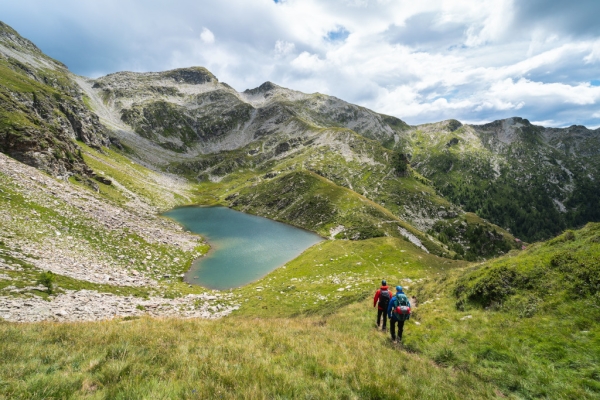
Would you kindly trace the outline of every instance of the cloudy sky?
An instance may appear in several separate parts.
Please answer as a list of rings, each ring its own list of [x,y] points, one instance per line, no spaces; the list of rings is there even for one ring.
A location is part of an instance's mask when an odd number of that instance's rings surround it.
[[[220,79],[240,91],[255,87],[268,80],[285,87],[307,92],[325,93],[402,119],[412,125],[452,118],[474,123],[520,115],[545,126],[585,125],[589,127],[600,127],[600,0],[486,0],[409,0],[125,0],[82,1],[78,0],[0,0],[0,19],[34,42],[46,53],[68,65],[74,73],[95,77],[118,71],[156,71],[196,65],[205,66]]]

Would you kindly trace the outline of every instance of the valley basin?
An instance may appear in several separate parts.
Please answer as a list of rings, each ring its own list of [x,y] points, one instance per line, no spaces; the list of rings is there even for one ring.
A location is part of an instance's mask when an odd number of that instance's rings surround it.
[[[311,232],[269,219],[243,213],[221,206],[207,207],[196,206],[176,208],[162,214],[176,221],[188,230],[203,236],[212,248],[204,257],[194,261],[190,269],[185,275],[184,281],[212,289],[225,290],[242,286],[258,279],[296,257],[309,247],[323,240],[320,236]]]

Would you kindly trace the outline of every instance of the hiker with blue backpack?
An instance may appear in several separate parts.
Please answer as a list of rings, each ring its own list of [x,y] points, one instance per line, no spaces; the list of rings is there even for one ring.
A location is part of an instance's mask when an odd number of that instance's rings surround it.
[[[404,294],[402,286],[396,286],[396,293],[389,303],[387,311],[388,316],[390,319],[390,328],[392,341],[396,341],[396,337],[395,326],[398,325],[398,341],[401,341],[403,332],[404,322],[410,318],[411,308],[408,297]]]
[[[388,307],[391,297],[391,293],[389,290],[385,279],[382,280],[380,289],[377,290],[374,297],[374,307],[378,304],[377,323],[377,328],[379,328],[381,323],[381,318],[383,315],[383,325],[382,330],[385,331],[387,323],[387,311]]]

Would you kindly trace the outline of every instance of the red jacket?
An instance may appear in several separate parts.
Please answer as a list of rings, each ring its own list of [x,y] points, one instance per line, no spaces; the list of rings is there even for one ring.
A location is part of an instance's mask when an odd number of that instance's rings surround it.
[[[393,296],[391,292],[389,292],[388,286],[381,286],[380,289],[377,290],[374,297],[374,308],[376,304],[377,305],[381,292],[381,290],[388,290],[388,291],[390,294],[390,300]],[[380,306],[378,306],[379,311],[380,310],[384,310],[385,309]]]

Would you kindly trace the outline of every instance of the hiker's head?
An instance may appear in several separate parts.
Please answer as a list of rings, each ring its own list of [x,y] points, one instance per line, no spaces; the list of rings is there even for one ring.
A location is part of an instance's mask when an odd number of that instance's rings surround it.
[[[382,286],[387,286],[387,283],[385,279],[383,279],[381,283]]]
[[[396,286],[396,291],[400,293],[404,292],[403,291],[403,290],[402,286]]]

